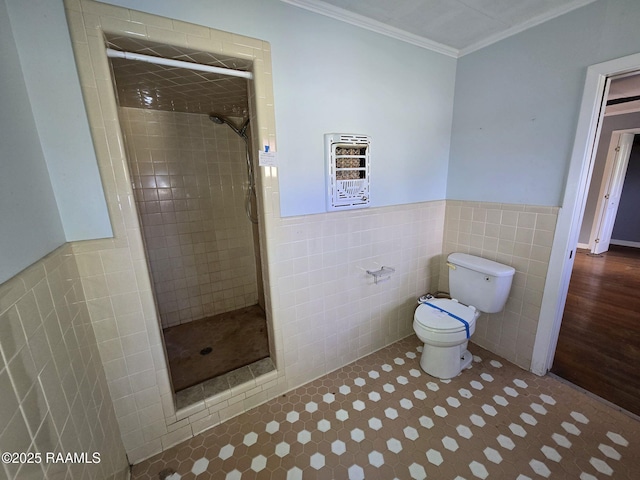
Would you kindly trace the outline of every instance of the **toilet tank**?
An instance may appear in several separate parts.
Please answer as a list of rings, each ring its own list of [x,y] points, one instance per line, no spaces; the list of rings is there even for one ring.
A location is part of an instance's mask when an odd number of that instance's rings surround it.
[[[484,313],[495,313],[501,311],[504,307],[509,294],[515,270],[513,267],[472,255],[461,253],[453,253],[448,256],[449,274],[449,287],[451,296],[464,304],[473,306]]]

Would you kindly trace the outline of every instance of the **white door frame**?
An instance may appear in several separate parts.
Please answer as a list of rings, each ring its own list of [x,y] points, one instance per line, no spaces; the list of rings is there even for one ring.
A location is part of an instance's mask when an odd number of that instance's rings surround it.
[[[619,130],[612,132],[610,143],[607,150],[607,157],[603,176],[600,187],[589,243],[589,247],[592,253],[599,254],[608,251],[617,212],[633,143],[636,131]]]
[[[608,77],[627,73],[640,69],[640,53],[590,66],[587,72],[572,154],[570,161],[562,206],[559,211],[558,218],[542,302],[541,309],[532,358],[531,371],[539,375],[547,374],[552,365],[565,303],[586,200],[586,196],[593,167],[592,160],[595,146],[601,129],[602,105]]]

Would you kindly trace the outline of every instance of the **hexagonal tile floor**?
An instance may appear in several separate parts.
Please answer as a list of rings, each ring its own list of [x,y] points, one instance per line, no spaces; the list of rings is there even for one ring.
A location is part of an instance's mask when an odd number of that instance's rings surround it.
[[[640,469],[640,423],[550,377],[537,377],[474,345],[469,346],[475,358],[472,367],[450,381],[437,380],[423,373],[418,366],[421,347],[416,337],[405,339],[243,414],[133,467],[133,480],[240,479],[450,479],[454,480],[567,478],[585,480],[609,478],[636,479]]]

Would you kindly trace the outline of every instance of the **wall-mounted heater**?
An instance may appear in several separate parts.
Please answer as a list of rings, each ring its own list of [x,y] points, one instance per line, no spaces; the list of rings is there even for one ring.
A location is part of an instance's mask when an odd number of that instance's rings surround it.
[[[327,171],[327,211],[334,211],[367,207],[370,202],[370,137],[364,135],[332,133],[333,134],[325,134],[325,151]]]

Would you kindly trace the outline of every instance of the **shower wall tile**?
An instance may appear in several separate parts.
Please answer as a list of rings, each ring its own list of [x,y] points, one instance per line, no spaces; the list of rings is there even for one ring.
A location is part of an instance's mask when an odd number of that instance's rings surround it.
[[[258,300],[254,243],[251,223],[245,214],[245,202],[248,185],[244,141],[226,125],[213,124],[205,115],[128,108],[122,107],[120,111],[121,125],[126,140],[131,180],[146,244],[151,271],[163,328],[172,326],[256,304]]]
[[[478,320],[472,341],[496,353],[526,369],[530,368],[533,349],[558,212],[558,207],[547,207],[448,200],[446,209],[443,257],[455,252],[468,253],[513,266],[516,270],[510,295],[503,311],[495,314],[483,314]],[[440,273],[440,289],[448,292],[448,269],[443,262]]]
[[[0,466],[0,478],[15,478],[126,479],[129,475],[129,467],[101,360],[82,289],[79,270],[70,245],[65,244],[0,286],[0,418],[7,421],[0,424],[0,450],[4,452],[40,452],[44,458],[47,452],[99,452],[102,460],[97,464],[46,464],[4,464]],[[110,336],[110,332],[100,332],[104,336]]]

